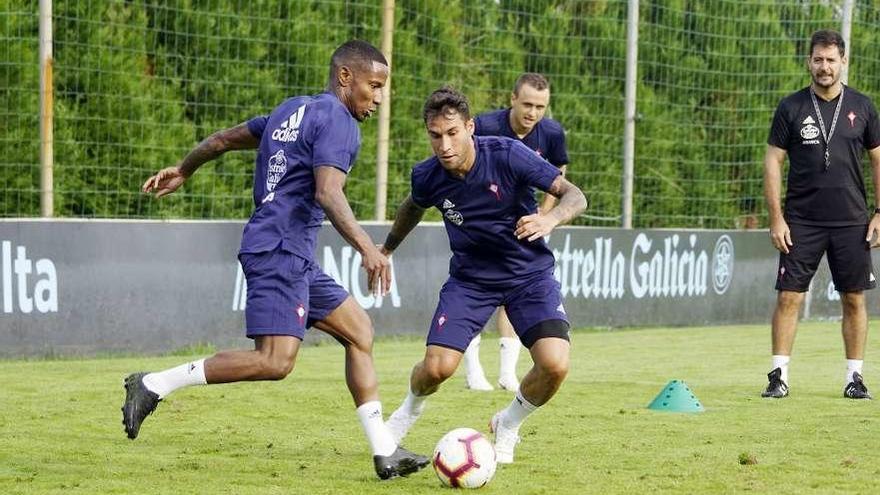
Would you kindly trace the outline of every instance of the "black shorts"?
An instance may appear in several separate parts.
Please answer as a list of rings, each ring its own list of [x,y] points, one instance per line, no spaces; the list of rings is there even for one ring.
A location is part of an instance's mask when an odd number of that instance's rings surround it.
[[[796,224],[789,224],[792,243],[789,254],[780,253],[775,290],[806,292],[823,256],[827,252],[827,258],[835,289],[839,292],[855,292],[875,288],[870,247],[866,241],[867,225],[836,227],[830,227]]]

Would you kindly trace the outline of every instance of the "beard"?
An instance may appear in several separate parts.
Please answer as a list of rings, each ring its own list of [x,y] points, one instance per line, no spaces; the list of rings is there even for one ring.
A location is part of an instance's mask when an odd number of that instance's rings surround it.
[[[812,80],[815,85],[824,88],[830,88],[837,84],[839,80],[839,75],[829,74],[818,75],[812,74]],[[830,77],[831,78],[830,82],[826,83],[822,82],[822,78],[826,77]]]

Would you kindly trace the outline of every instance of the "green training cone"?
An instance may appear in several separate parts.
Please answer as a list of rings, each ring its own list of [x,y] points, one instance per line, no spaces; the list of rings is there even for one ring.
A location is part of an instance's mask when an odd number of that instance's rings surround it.
[[[672,380],[666,385],[648,406],[649,409],[661,411],[694,413],[706,411],[703,406],[683,380]]]

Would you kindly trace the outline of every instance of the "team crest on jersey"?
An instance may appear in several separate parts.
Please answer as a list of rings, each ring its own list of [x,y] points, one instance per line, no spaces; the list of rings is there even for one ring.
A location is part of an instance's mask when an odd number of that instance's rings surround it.
[[[266,185],[267,191],[272,192],[285,174],[287,170],[287,161],[283,150],[280,150],[269,158],[268,163]]]
[[[440,209],[446,210],[443,212],[445,218],[455,225],[460,226],[463,224],[463,217],[460,212],[452,209],[456,206],[448,199],[444,199]]]
[[[812,117],[808,117],[811,123],[805,123],[807,122],[806,118],[800,131],[800,136],[805,140],[809,141],[814,140],[819,136],[820,132],[819,128],[813,125]],[[803,144],[814,144],[806,142]]]
[[[447,219],[454,224],[460,227],[463,223],[463,217],[460,212],[453,210],[447,210],[444,215],[446,219]]]
[[[850,123],[850,127],[852,128],[854,127],[857,116],[853,111],[850,111],[847,115],[847,117]]]
[[[500,195],[500,189],[497,183],[490,183],[488,187],[489,190],[495,195],[496,199],[496,200],[500,201],[501,200]]]
[[[299,127],[302,121],[305,109],[305,105],[298,108],[288,119],[281,123],[280,127],[273,131],[271,136],[274,141],[285,142],[293,142],[297,140],[299,133]]]

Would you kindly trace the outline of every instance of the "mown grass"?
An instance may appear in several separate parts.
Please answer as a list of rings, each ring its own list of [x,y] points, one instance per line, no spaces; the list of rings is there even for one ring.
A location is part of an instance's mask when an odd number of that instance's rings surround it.
[[[502,467],[483,492],[504,494],[663,493],[880,493],[880,434],[877,404],[842,399],[844,360],[838,323],[803,323],[790,370],[792,395],[785,400],[761,400],[769,359],[769,331],[766,326],[742,326],[573,332],[572,372],[557,397],[524,424],[516,464]],[[372,494],[445,493],[430,469],[406,479],[379,482],[372,473],[371,460],[343,380],[343,352],[336,344],[302,348],[294,373],[284,381],[191,388],[174,393],[146,422],[137,441],[126,440],[121,423],[122,379],[129,371],[166,368],[194,356],[139,357],[24,361],[0,361],[0,494],[196,494]],[[505,392],[480,393],[466,390],[460,373],[429,400],[426,412],[404,443],[413,450],[428,453],[444,431],[466,425],[485,431],[488,418],[511,399]],[[375,349],[386,416],[403,397],[410,368],[424,352],[421,340],[379,340]],[[684,379],[708,410],[700,415],[652,412],[644,408],[670,379]],[[497,367],[497,340],[488,335],[483,342],[483,361],[491,380]],[[880,382],[869,353],[865,382],[878,393]],[[524,372],[530,361],[524,352],[519,365]]]

